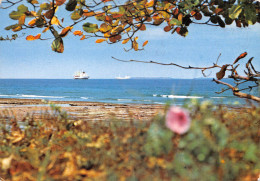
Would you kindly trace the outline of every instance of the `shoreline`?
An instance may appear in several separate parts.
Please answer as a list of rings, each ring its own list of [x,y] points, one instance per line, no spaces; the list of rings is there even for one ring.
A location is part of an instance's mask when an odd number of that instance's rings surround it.
[[[75,101],[51,101],[45,102],[40,99],[28,99],[6,98],[0,98],[0,114],[3,114],[4,110],[8,110],[12,115],[6,115],[9,116],[14,116],[18,119],[22,119],[28,114],[35,117],[39,117],[42,113],[51,112],[51,107],[49,103],[55,104],[61,107],[61,110],[66,111],[70,118],[76,119],[93,120],[120,119],[129,120],[149,120],[153,118],[156,114],[163,113],[165,105],[157,104],[123,104],[107,103],[97,102]]]

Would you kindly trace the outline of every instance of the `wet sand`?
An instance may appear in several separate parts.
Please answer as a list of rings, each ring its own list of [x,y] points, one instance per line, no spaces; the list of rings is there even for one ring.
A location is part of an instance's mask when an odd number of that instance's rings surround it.
[[[70,118],[74,119],[95,120],[121,119],[128,120],[149,120],[153,118],[157,114],[164,112],[164,105],[152,104],[115,104],[95,102],[70,101],[69,101],[50,101],[50,103],[60,106],[62,110],[67,112]],[[39,99],[24,99],[4,98],[0,98],[0,114],[7,116],[16,116],[17,119],[23,119],[27,114],[37,117],[42,113],[47,112],[52,112],[49,104]]]

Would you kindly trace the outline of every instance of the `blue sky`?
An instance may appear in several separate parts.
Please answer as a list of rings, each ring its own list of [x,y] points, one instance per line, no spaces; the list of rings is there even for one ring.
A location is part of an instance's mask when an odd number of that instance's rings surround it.
[[[120,75],[123,76],[128,75],[132,77],[161,77],[184,78],[195,78],[202,77],[201,71],[195,70],[186,70],[171,66],[162,66],[149,64],[135,63],[126,63],[115,61],[111,56],[121,59],[132,59],[150,61],[150,60],[167,63],[172,62],[186,66],[188,65],[195,66],[210,66],[217,58],[220,52],[222,54],[218,64],[223,64],[232,63],[239,54],[248,51],[248,57],[240,62],[243,64],[251,57],[255,57],[254,64],[259,71],[260,66],[260,53],[259,49],[260,35],[260,25],[252,26],[248,28],[236,28],[233,24],[227,28],[214,27],[203,25],[199,25],[191,24],[189,30],[189,35],[185,38],[181,37],[177,34],[165,33],[162,27],[148,27],[146,31],[138,34],[140,44],[146,40],[149,41],[144,51],[135,51],[125,52],[123,48],[129,48],[129,44],[123,45],[120,43],[109,45],[104,42],[100,44],[96,44],[94,38],[80,41],[79,37],[75,37],[71,34],[64,38],[64,43],[65,49],[63,54],[56,53],[51,50],[51,40],[42,41],[38,40],[34,41],[26,41],[24,37],[12,42],[6,41],[0,41],[0,78],[45,78],[49,79],[62,78],[72,78],[74,73],[78,70],[84,70],[89,74],[91,78],[113,78]],[[13,32],[4,31],[4,27],[17,23],[13,20],[8,19],[8,14],[13,9],[5,10],[0,10],[0,19],[1,23],[0,27],[1,31],[0,35],[5,35]],[[43,31],[34,29],[30,33],[34,35]],[[215,71],[208,71],[209,77],[215,77]],[[74,27],[75,31],[81,27]]]

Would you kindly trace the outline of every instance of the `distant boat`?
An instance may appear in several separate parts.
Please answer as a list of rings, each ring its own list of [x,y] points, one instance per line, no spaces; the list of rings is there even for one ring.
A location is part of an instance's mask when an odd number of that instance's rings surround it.
[[[86,71],[79,71],[74,74],[74,79],[89,79],[89,76],[84,72]]]
[[[118,76],[120,77],[114,77],[117,79],[130,79],[131,77],[130,76],[126,76],[122,77]]]

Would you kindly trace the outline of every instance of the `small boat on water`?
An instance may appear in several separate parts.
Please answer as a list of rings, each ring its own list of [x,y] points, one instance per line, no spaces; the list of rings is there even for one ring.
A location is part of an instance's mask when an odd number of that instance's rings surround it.
[[[114,77],[117,79],[130,79],[131,77],[130,76],[126,76],[122,77],[118,76],[120,77]]]
[[[79,71],[74,74],[74,79],[89,79],[89,76],[84,72],[86,71]]]

